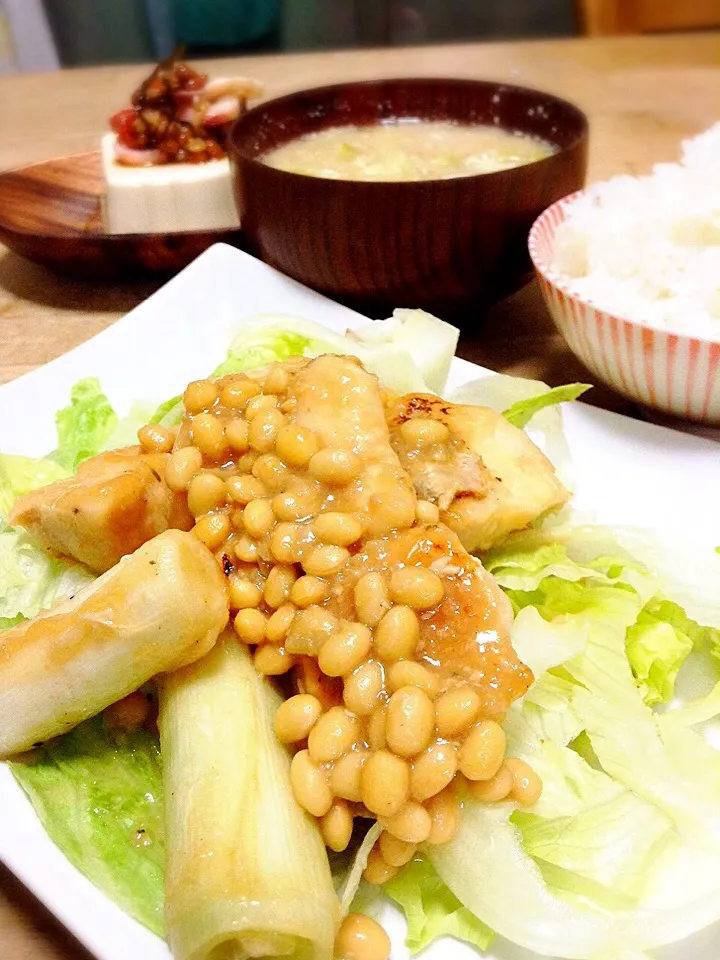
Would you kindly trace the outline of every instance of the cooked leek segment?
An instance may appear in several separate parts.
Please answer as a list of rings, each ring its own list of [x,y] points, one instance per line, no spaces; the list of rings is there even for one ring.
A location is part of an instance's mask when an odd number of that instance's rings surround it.
[[[331,960],[339,910],[325,849],[315,822],[295,803],[289,780],[290,756],[274,735],[273,720],[280,698],[264,679],[257,674],[245,647],[228,634],[203,660],[161,679],[159,723],[164,770],[167,821],[166,916],[167,935],[175,960],[239,960],[262,957],[290,957],[299,960]]]
[[[17,754],[63,733],[131,693],[160,672],[171,671],[203,656],[211,648],[228,621],[228,607],[224,577],[213,555],[194,535],[171,529],[155,537],[70,598],[28,620],[0,632],[0,758]]]

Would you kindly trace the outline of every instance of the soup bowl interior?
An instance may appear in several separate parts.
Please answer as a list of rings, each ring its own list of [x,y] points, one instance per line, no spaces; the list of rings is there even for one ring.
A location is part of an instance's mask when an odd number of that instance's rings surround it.
[[[401,79],[336,85],[293,94],[259,105],[238,121],[230,133],[229,148],[233,164],[236,196],[247,241],[252,251],[287,274],[331,296],[363,306],[419,306],[446,311],[469,302],[493,300],[520,287],[532,275],[526,244],[530,225],[544,208],[583,185],[587,160],[587,121],[583,113],[570,103],[538,91],[489,82],[466,80]],[[541,160],[497,172],[435,180],[401,181],[334,180],[278,170],[262,160],[271,151],[299,137],[333,127],[371,125],[400,119],[489,125],[547,141],[555,152]]]

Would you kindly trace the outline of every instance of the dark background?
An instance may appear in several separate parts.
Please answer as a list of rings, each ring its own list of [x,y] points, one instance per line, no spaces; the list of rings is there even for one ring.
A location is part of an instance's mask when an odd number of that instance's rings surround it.
[[[326,49],[507,38],[565,36],[576,33],[572,0],[43,0],[62,65],[72,65],[153,60],[167,54],[177,42],[187,45],[189,55],[207,56],[249,52]]]

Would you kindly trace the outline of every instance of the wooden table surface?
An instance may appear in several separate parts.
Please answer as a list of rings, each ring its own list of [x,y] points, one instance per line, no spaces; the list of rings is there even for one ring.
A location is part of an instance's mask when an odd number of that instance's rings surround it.
[[[333,81],[407,75],[463,76],[500,80],[539,87],[574,101],[589,114],[591,126],[591,181],[622,172],[643,173],[655,162],[677,159],[680,139],[696,134],[718,119],[720,79],[720,33],[700,35],[502,43],[258,57],[209,63],[212,73],[247,73],[264,81],[268,97]],[[148,296],[157,285],[150,282],[109,285],[59,279],[44,269],[21,260],[0,246],[0,382],[7,381],[61,354],[100,331]],[[70,70],[46,76],[23,75],[0,78],[0,169],[97,147],[110,114],[124,104],[144,72],[142,66]],[[534,284],[490,310],[473,334],[463,336],[461,355],[495,369],[542,378],[553,384],[590,376],[571,356],[551,324]],[[86,960],[88,955],[5,869],[0,866],[0,959],[5,960]],[[589,402],[637,415],[637,409],[600,386],[589,394]]]

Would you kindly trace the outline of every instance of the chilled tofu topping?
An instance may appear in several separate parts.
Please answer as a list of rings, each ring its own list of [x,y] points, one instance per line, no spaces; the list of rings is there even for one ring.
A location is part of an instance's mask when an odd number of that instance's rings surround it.
[[[160,63],[133,94],[130,106],[111,116],[110,125],[116,136],[115,161],[130,166],[151,166],[175,163],[202,163],[225,158],[224,139],[228,125],[244,113],[248,98],[259,96],[263,89],[258,82],[243,77],[211,79],[174,57]]]

